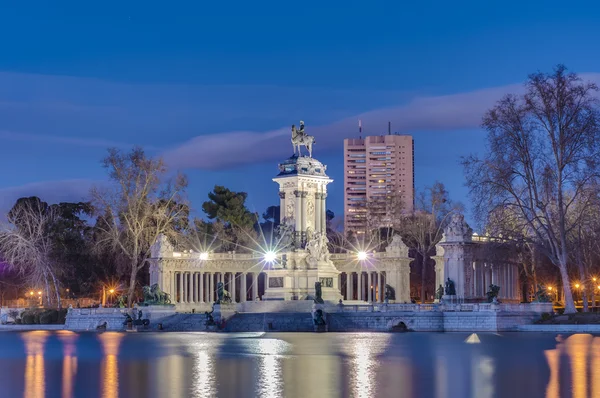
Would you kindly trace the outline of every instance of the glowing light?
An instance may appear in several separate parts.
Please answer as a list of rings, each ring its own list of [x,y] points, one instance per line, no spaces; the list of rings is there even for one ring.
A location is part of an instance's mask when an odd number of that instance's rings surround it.
[[[358,259],[362,261],[367,259],[368,255],[367,252],[363,251],[361,251],[357,253],[357,255]]]
[[[264,254],[264,258],[265,262],[272,263],[276,260],[276,253],[272,251],[269,251]]]
[[[42,293],[42,291],[38,291],[38,295],[41,295]]]
[[[576,289],[579,289],[580,286],[577,282],[575,285]]]
[[[116,290],[111,288],[109,291],[110,294],[113,294],[115,291]]]
[[[200,260],[204,260],[202,261],[208,260],[209,257],[209,253],[207,252],[204,252],[200,253],[200,257],[199,255]]]
[[[554,288],[551,286],[549,286],[546,288],[550,291]]]
[[[33,296],[34,294],[34,292],[32,291],[30,291],[30,295]]]
[[[597,279],[598,278],[594,277],[591,279],[595,282]]]

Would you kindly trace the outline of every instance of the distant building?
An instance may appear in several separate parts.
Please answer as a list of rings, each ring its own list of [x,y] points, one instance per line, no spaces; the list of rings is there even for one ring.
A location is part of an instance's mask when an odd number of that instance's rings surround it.
[[[391,218],[390,211],[392,206],[396,210],[400,207],[406,211],[412,211],[414,204],[414,146],[413,137],[408,135],[389,134],[377,136],[368,136],[364,138],[350,138],[344,140],[344,204],[345,230],[354,232],[358,234],[365,233],[368,228],[390,225]]]

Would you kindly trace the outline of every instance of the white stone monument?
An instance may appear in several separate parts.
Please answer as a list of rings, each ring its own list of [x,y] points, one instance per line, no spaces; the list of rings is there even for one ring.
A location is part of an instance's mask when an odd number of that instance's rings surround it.
[[[281,238],[280,244],[288,244],[287,248],[283,250],[279,260],[267,272],[268,278],[264,299],[300,300],[315,296],[315,283],[320,281],[322,289],[322,299],[337,302],[341,299],[338,281],[339,272],[330,258],[326,233],[326,209],[327,185],[333,181],[326,174],[326,166],[312,157],[312,145],[316,140],[304,132],[304,123],[300,122],[300,130],[292,126],[292,143],[294,147],[294,155],[278,165],[280,173],[272,180],[279,184],[280,209],[280,232],[289,235]],[[306,146],[310,156],[301,156],[301,146]]]

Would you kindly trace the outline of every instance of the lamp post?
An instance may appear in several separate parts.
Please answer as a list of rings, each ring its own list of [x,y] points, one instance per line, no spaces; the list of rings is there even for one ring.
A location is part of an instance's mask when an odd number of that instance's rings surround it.
[[[39,302],[39,306],[43,306],[42,291],[38,291]]]
[[[114,302],[113,297],[113,293],[114,295],[115,290],[116,289],[113,288],[109,289],[110,298],[109,300],[109,304],[113,304]]]

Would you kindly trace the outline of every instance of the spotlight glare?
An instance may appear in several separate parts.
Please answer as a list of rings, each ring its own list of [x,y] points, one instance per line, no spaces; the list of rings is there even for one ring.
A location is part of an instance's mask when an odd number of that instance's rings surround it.
[[[366,260],[367,258],[367,252],[363,251],[361,251],[357,253],[357,255],[358,259],[362,261],[362,260]]]
[[[199,255],[200,260],[204,260],[202,261],[208,260],[209,255],[208,252],[204,252],[200,253],[200,257]]]
[[[272,251],[269,251],[264,254],[264,260],[269,263],[273,263],[276,259],[276,253]]]

